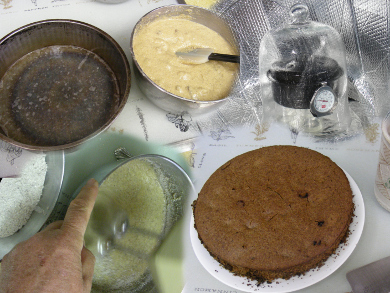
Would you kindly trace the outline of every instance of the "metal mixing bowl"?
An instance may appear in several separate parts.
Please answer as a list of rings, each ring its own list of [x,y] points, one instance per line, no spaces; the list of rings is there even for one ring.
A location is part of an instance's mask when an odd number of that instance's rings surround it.
[[[64,151],[57,151],[55,152],[48,152],[46,155],[47,171],[41,198],[36,208],[31,215],[31,216],[27,223],[18,231],[14,234],[8,237],[0,238],[0,260],[17,244],[28,239],[40,230],[47,220],[51,213],[56,203],[62,186],[64,170]]]
[[[190,178],[181,166],[169,158],[159,155],[152,154],[148,155],[141,155],[132,157],[125,152],[121,151],[120,154],[124,154],[120,160],[106,165],[92,173],[91,176],[97,180],[100,185],[121,167],[128,168],[129,163],[135,160],[143,160],[152,166],[157,175],[160,184],[164,193],[165,216],[163,221],[161,234],[152,236],[150,232],[145,239],[157,238],[161,241],[165,238],[171,229],[181,217],[191,192],[196,192]],[[128,275],[122,277],[128,281],[122,283],[117,280],[113,272],[111,272],[107,267],[104,276],[96,276],[96,269],[94,278],[98,279],[109,277],[109,283],[101,284],[94,282],[92,292],[149,292],[148,290],[154,286],[153,280],[149,270],[140,275],[132,273],[130,268],[128,268]],[[110,256],[96,254],[96,260],[97,266],[101,266],[100,262],[104,263],[105,259]],[[127,261],[121,258],[119,263],[115,263],[114,259],[110,259],[109,263],[118,268],[123,267],[122,262]],[[77,196],[85,182],[73,193],[73,198]],[[106,214],[110,213],[110,205],[105,201],[106,210]],[[135,237],[133,241],[141,241],[146,236],[140,237]],[[124,258],[128,255],[130,260],[133,252],[131,250],[128,254],[123,254]],[[137,201],[137,205],[143,205],[142,201]],[[94,247],[89,247],[91,251],[95,251]],[[118,186],[118,190],[122,189],[122,186]],[[157,216],[160,211],[156,210]],[[133,191],[129,189],[129,194]],[[104,197],[105,193],[100,195]],[[144,234],[140,232],[139,236]],[[140,210],[143,207],[139,206]],[[139,235],[133,232],[134,235]]]
[[[194,6],[182,4],[164,6],[153,10],[142,17],[135,26],[132,33],[130,43],[130,48],[134,64],[134,75],[141,90],[155,105],[164,110],[171,113],[181,114],[185,113],[196,114],[200,114],[208,112],[222,105],[229,97],[218,100],[206,101],[197,101],[184,98],[171,93],[163,89],[154,82],[144,73],[135,56],[133,48],[133,39],[138,30],[148,23],[161,17],[187,16],[192,21],[203,25],[213,30],[218,33],[238,51],[238,46],[233,33],[228,24],[220,17],[209,10]]]
[[[129,63],[123,51],[113,38],[101,30],[89,24],[72,20],[58,20],[54,19],[31,23],[12,32],[0,40],[0,139],[26,149],[49,151],[70,148],[78,145],[106,129],[120,113],[125,105],[130,91],[130,68]]]

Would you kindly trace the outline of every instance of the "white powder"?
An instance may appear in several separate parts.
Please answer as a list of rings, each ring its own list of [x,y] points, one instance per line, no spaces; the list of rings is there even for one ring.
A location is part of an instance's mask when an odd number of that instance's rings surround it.
[[[45,159],[45,154],[40,154],[32,157],[25,165],[19,177],[17,178],[3,178],[0,182],[0,238],[11,236],[26,224],[32,213],[40,200],[47,171],[47,165]]]

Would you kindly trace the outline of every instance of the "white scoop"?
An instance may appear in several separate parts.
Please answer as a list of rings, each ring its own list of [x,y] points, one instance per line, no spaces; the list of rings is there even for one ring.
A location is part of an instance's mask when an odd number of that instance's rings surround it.
[[[234,63],[239,63],[241,58],[237,55],[222,54],[218,53],[213,53],[213,49],[209,48],[196,48],[196,49],[189,51],[178,51],[177,50],[176,55],[184,61],[193,64],[200,64],[208,62],[210,60],[227,62]]]

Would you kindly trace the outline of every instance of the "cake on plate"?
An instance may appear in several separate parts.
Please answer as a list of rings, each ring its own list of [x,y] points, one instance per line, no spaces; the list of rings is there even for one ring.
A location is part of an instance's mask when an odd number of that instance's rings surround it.
[[[200,240],[209,253],[224,267],[233,273],[259,282],[272,281],[279,278],[288,279],[294,276],[303,274],[311,269],[321,266],[347,238],[354,211],[353,194],[348,180],[343,170],[328,157],[308,148],[292,146],[269,146],[244,153],[230,160],[216,170],[205,183],[192,205],[195,225]]]

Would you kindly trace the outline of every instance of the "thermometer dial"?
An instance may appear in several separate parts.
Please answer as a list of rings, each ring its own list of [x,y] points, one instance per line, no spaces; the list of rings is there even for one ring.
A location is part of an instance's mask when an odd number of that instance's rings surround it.
[[[323,85],[316,91],[310,103],[310,109],[313,115],[317,117],[324,116],[332,113],[337,103],[337,100],[336,95],[331,87],[327,86],[328,85]]]

